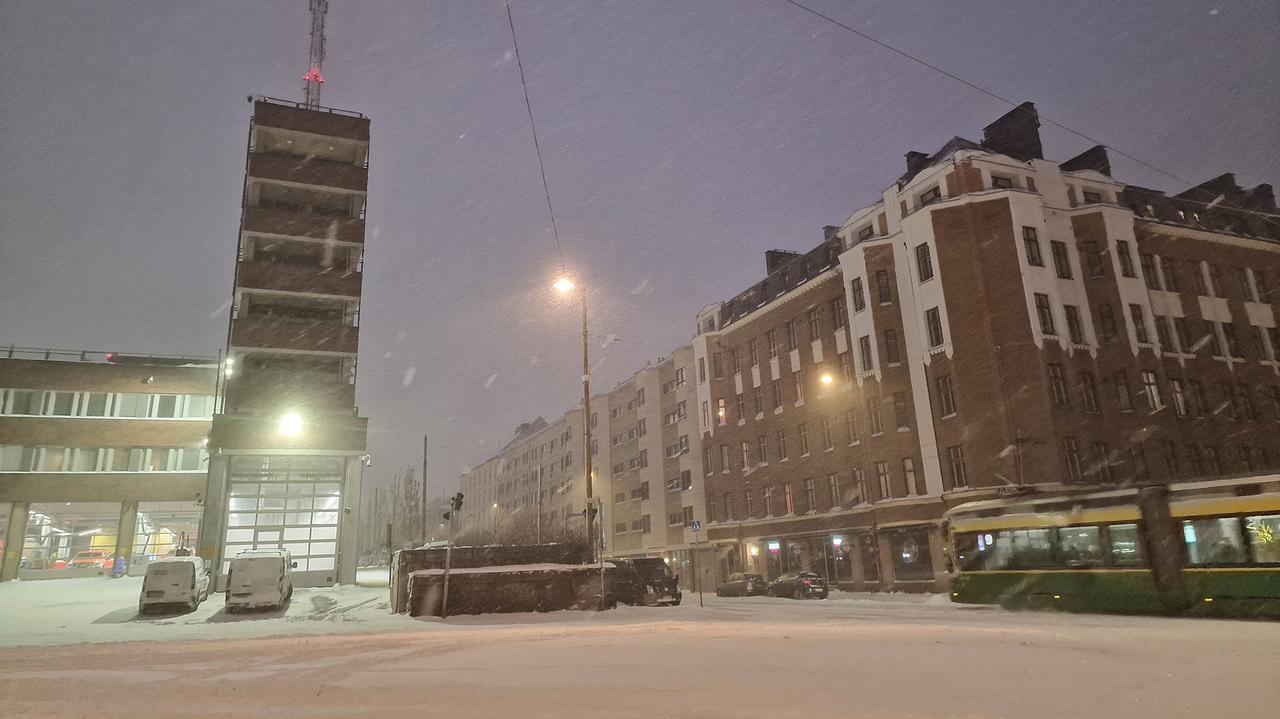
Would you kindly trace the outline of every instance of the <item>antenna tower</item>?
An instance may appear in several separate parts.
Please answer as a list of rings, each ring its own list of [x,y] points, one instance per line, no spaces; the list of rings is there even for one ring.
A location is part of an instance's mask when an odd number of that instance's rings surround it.
[[[319,109],[321,85],[325,82],[321,70],[325,54],[325,42],[324,26],[328,5],[328,0],[310,0],[311,26],[309,68],[304,76],[305,106],[310,109]]]

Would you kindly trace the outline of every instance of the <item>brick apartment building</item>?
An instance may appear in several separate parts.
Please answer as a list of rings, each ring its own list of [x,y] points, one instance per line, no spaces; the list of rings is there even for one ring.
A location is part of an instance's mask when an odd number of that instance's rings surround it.
[[[213,420],[209,446],[211,455],[200,551],[222,579],[232,556],[249,548],[282,548],[290,551],[297,565],[294,576],[299,587],[354,582],[358,538],[357,513],[366,446],[367,421],[354,406],[364,245],[370,121],[361,114],[255,97],[248,147],[232,307],[228,330],[221,412]]]
[[[129,574],[143,573],[150,560],[196,545],[208,457],[205,445],[213,412],[217,365],[216,358],[126,356],[119,353],[9,349],[0,354],[0,581],[62,578],[102,574],[117,557],[125,558]],[[103,559],[95,563],[87,559],[90,551]]]
[[[720,550],[720,572],[816,570],[850,588],[936,589],[946,566],[941,519],[947,507],[1027,484],[1045,488],[1206,478],[1276,468],[1280,405],[1280,344],[1274,305],[1280,301],[1280,223],[1270,185],[1244,190],[1228,174],[1172,197],[1115,181],[1101,146],[1059,164],[1043,158],[1034,106],[1026,102],[985,128],[982,143],[954,138],[934,153],[907,152],[907,171],[876,203],[854,212],[841,228],[827,228],[822,244],[808,253],[769,252],[764,281],[699,313],[695,347],[709,534]]]

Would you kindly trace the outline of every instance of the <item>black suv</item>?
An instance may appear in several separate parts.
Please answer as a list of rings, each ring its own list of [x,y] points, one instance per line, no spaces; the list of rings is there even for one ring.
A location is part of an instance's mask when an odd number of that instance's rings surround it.
[[[617,600],[630,605],[677,605],[681,603],[682,593],[679,588],[679,576],[673,574],[663,558],[647,558],[617,559],[608,560],[617,567],[617,579],[615,591]]]

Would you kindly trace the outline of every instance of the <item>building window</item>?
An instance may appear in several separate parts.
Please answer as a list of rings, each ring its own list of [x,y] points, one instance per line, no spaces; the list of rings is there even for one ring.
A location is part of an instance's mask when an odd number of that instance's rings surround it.
[[[735,395],[735,415],[740,421],[744,420],[746,416],[745,411],[745,407],[744,394],[740,393]]]
[[[1136,276],[1128,242],[1123,240],[1118,240],[1116,243],[1117,254],[1120,262],[1122,276],[1131,278]]]
[[[783,405],[783,400],[782,389],[780,380],[773,380],[771,384],[772,399],[775,410],[780,409]]]
[[[723,492],[722,499],[724,510],[724,516],[726,520],[731,520],[735,519],[733,495],[729,492]]]
[[[1234,323],[1221,323],[1222,334],[1226,341],[1225,345],[1227,352],[1226,357],[1239,358],[1243,357],[1238,336],[1236,332]]]
[[[753,494],[751,489],[745,489],[743,493],[744,499],[744,507],[746,518],[753,518]]]
[[[729,472],[731,470],[730,449],[727,444],[722,444],[720,447],[720,463],[721,471],[725,473]]]
[[[770,329],[766,334],[766,343],[769,357],[773,358],[778,356],[778,346],[776,330]]]
[[[1097,413],[1100,411],[1098,401],[1097,389],[1095,377],[1091,371],[1084,371],[1079,374],[1081,391],[1086,412],[1093,413]]]
[[[871,434],[874,436],[881,433],[883,430],[880,411],[880,398],[876,397],[868,398],[868,407],[870,422]]]
[[[703,465],[704,475],[709,475],[713,472],[712,447],[704,447]]]
[[[899,430],[905,430],[910,429],[910,414],[907,403],[905,392],[895,392],[892,394],[894,407],[896,425]]]
[[[1098,306],[1098,325],[1101,332],[1103,341],[1108,343],[1114,339],[1117,331],[1117,327],[1114,313],[1110,304],[1103,303]]]
[[[1043,267],[1044,265],[1036,229],[1032,227],[1022,227],[1024,247],[1027,263],[1031,266]]]
[[[1186,399],[1183,382],[1179,379],[1169,379],[1170,384],[1171,394],[1175,415],[1179,417],[1186,417],[1188,413]]]
[[[715,379],[724,379],[723,362],[722,354],[717,352],[713,354],[713,371]]]
[[[902,458],[902,463],[906,486],[907,494],[925,495],[926,490],[921,477],[918,478],[915,471],[913,458]]]
[[[868,225],[863,227],[858,231],[857,236],[860,241],[867,240],[875,236],[875,231],[872,225]]]
[[[758,366],[760,358],[758,338],[753,337],[749,342],[749,349],[750,363],[752,367]]]
[[[1170,292],[1180,292],[1180,284],[1177,273],[1175,269],[1175,262],[1169,258],[1166,257],[1159,260],[1160,269],[1162,270],[1164,289]]]
[[[1042,335],[1056,336],[1056,331],[1049,298],[1047,294],[1039,293],[1034,293],[1034,299]]]
[[[757,438],[757,443],[758,463],[762,465],[768,463],[768,454],[767,439],[766,435],[759,435]]]
[[[788,459],[788,450],[786,433],[784,429],[779,429],[776,433],[776,437],[779,461]]]
[[[1149,343],[1149,337],[1146,326],[1142,307],[1137,304],[1130,304],[1129,307],[1131,320],[1134,326],[1136,341],[1144,344]]]
[[[967,469],[964,458],[962,446],[956,445],[947,448],[947,463],[948,475],[952,489],[968,487]]]
[[[764,414],[764,402],[762,388],[756,386],[753,390],[753,399],[755,411],[758,416]]]
[[[878,294],[878,302],[882,305],[891,304],[893,300],[892,290],[886,270],[877,270],[875,274]]]
[[[839,297],[830,301],[830,308],[833,319],[833,325],[835,329],[841,329],[847,325],[847,308],[843,298]]]
[[[864,335],[859,338],[859,344],[861,364],[862,371],[869,372],[874,369],[873,354],[869,335]]]
[[[807,425],[804,423],[800,423],[797,428],[798,440],[799,449],[802,457],[809,454],[809,448],[807,432]]]
[[[1155,256],[1147,253],[1140,253],[1140,263],[1144,281],[1147,287],[1152,290],[1159,290],[1163,289],[1161,285],[1160,278],[1157,272]]]
[[[793,486],[791,482],[785,482],[783,485],[785,508],[786,514],[795,514],[795,506],[793,490]]]
[[[1131,389],[1127,379],[1127,375],[1125,371],[1121,370],[1116,372],[1113,376],[1113,381],[1115,385],[1118,403],[1120,411],[1132,411],[1132,398]]]
[[[1170,332],[1168,318],[1161,315],[1154,315],[1153,320],[1157,335],[1157,339],[1160,347],[1163,352],[1171,352],[1176,351],[1173,342],[1172,333]]]
[[[932,279],[934,273],[932,263],[931,252],[928,243],[922,243],[916,247],[915,251],[918,271],[919,281],[924,282]]]
[[[1085,343],[1078,307],[1071,305],[1064,305],[1064,310],[1070,341],[1072,344],[1081,345]]]
[[[838,355],[842,377],[845,382],[851,382],[853,375],[853,364],[851,352],[846,351]]]
[[[1072,271],[1066,244],[1060,241],[1050,241],[1051,249],[1054,260],[1056,274],[1059,279],[1072,279]]]
[[[1104,276],[1104,270],[1103,257],[1097,242],[1091,241],[1084,241],[1079,244],[1079,250],[1084,260],[1088,276],[1092,278],[1098,278]]]
[[[1214,263],[1207,263],[1208,268],[1209,288],[1212,296],[1221,298],[1224,297],[1221,267]]]
[[[1133,468],[1134,478],[1139,481],[1144,481],[1149,479],[1149,474],[1144,450],[1142,445],[1140,443],[1130,446],[1130,456]]]
[[[1151,371],[1142,371],[1141,376],[1148,405],[1152,412],[1158,411],[1164,407],[1162,399],[1160,395],[1158,381],[1155,373]]]
[[[1014,187],[1013,179],[1009,177],[996,175],[991,175],[991,184],[993,189],[1010,189]]]
[[[793,379],[797,403],[802,403],[805,399],[805,393],[804,374],[802,370],[793,371]]]
[[[707,382],[705,357],[698,357],[698,366],[699,384]],[[595,416],[593,412],[592,419],[592,426],[595,426]]]
[[[727,415],[726,402],[724,398],[719,398],[717,401],[717,424],[722,427],[727,425]]]
[[[877,477],[879,489],[879,499],[886,499],[892,497],[890,476],[887,462],[881,461],[875,463]]]
[[[854,309],[855,312],[862,311],[866,306],[866,302],[864,294],[863,282],[861,277],[856,277],[851,280],[851,296]]]
[[[1066,437],[1062,439],[1061,444],[1067,479],[1070,481],[1079,481],[1082,477],[1080,452],[1076,438],[1072,437]]]
[[[1093,442],[1094,472],[1099,475],[1099,479],[1103,482],[1109,483],[1113,481],[1113,476],[1111,462],[1111,457],[1109,445],[1105,442]]]
[[[837,509],[843,506],[843,499],[840,484],[839,475],[835,473],[831,473],[826,476],[828,486],[829,498],[829,505],[831,509]],[[810,500],[812,507],[815,500],[811,497]]]
[[[935,307],[927,310],[925,314],[926,325],[930,347],[938,347],[942,345],[944,341],[939,309]]]
[[[812,342],[820,339],[821,327],[819,310],[815,308],[807,311],[807,322],[809,337]]]
[[[951,379],[949,375],[942,375],[936,378],[935,383],[938,399],[940,417],[945,418],[956,414],[956,409]]]
[[[891,328],[885,330],[884,334],[886,354],[887,361],[891,364],[898,364],[901,359],[896,329]]]
[[[786,321],[787,345],[789,350],[796,350],[798,347],[798,334],[796,322],[794,319]]]
[[[941,197],[940,189],[937,185],[923,192],[919,197],[920,206],[925,206],[939,201]]]
[[[846,432],[848,439],[848,444],[853,445],[858,439],[857,427],[854,409],[850,409],[845,411],[845,420]]]
[[[745,470],[751,466],[750,455],[749,457],[750,446],[749,442],[744,440],[740,443],[741,457],[741,465]]]
[[[764,510],[764,514],[766,517],[770,517],[774,515],[773,500],[773,487],[764,487],[763,490]]]
[[[1048,373],[1052,392],[1054,397],[1055,403],[1060,406],[1069,406],[1069,397],[1065,382],[1065,374],[1062,364],[1050,363],[1048,366]]]

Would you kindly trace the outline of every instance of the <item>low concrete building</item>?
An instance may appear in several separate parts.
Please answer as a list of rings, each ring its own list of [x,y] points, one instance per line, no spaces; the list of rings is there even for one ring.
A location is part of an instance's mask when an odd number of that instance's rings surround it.
[[[58,578],[103,573],[117,557],[125,558],[129,573],[144,573],[147,562],[196,545],[208,457],[205,444],[214,407],[217,362],[215,358],[123,355],[119,353],[10,349],[0,354],[0,580]]]

